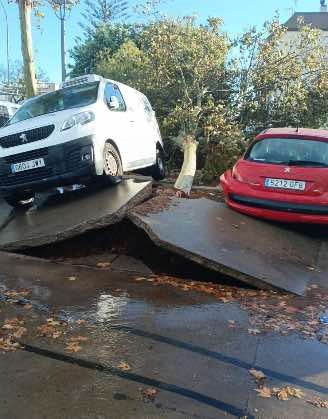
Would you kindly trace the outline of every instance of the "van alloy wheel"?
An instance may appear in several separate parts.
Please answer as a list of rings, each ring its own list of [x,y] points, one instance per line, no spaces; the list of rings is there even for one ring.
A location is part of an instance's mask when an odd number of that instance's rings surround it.
[[[110,143],[106,143],[105,145],[103,157],[104,161],[104,165],[103,172],[105,176],[106,181],[112,184],[117,184],[122,180],[123,170],[121,161],[120,156],[116,148]]]
[[[107,175],[113,176],[117,176],[118,174],[118,164],[115,157],[112,153],[112,152],[108,150],[105,154],[105,165],[106,167],[105,171]]]

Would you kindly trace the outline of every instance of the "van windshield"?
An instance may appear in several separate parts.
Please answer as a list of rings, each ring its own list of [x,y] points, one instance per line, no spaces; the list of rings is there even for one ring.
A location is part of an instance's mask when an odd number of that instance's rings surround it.
[[[248,152],[245,157],[246,159],[254,162],[274,164],[279,164],[300,166],[307,167],[328,167],[328,142],[318,140],[294,138],[266,138],[255,143]]]
[[[99,82],[93,82],[70,87],[59,90],[40,96],[31,99],[21,106],[15,114],[6,124],[9,125],[25,120],[39,116],[60,111],[78,107],[87,106],[97,101]]]

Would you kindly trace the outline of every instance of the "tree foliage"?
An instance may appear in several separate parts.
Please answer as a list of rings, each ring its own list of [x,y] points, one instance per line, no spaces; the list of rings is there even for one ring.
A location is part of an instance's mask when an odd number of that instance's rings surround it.
[[[70,67],[70,73],[72,77],[95,72],[100,61],[110,58],[126,41],[131,40],[136,41],[138,38],[138,28],[132,25],[126,24],[112,24],[110,25],[104,25],[100,26],[81,43],[80,41],[70,52],[73,63]]]
[[[266,24],[263,31],[259,32],[254,29],[244,34],[239,41],[239,50],[240,54],[239,63],[234,61],[234,85],[237,90],[234,105],[238,112],[238,121],[242,128],[254,133],[270,125],[277,126],[306,126],[319,127],[323,124],[321,109],[327,109],[328,77],[326,62],[326,53],[319,31],[299,21],[299,31],[296,36],[287,35],[287,29],[275,19]]]
[[[80,22],[80,26],[83,28],[85,36],[92,36],[96,32],[98,28],[105,25],[109,25],[115,21],[125,19],[128,17],[128,13],[129,5],[127,0],[85,0],[86,10],[81,14],[85,22]]]

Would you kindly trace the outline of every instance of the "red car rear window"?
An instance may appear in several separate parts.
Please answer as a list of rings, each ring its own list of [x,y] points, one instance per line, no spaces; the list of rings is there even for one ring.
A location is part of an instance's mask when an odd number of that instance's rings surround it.
[[[294,138],[266,138],[253,144],[246,154],[245,158],[250,161],[262,163],[275,164],[294,165],[308,167],[328,167],[328,142],[318,140]]]

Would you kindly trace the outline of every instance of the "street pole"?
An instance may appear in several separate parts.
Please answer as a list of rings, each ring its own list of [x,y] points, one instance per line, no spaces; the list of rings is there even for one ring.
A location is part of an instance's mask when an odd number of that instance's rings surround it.
[[[10,80],[10,70],[9,51],[9,29],[8,16],[2,0],[0,0],[0,4],[5,16],[6,24],[6,45],[7,63],[7,82],[9,86]]]
[[[61,19],[60,17],[61,23],[61,59],[62,77],[62,81],[64,82],[66,78],[66,55],[65,36],[65,13],[63,14],[61,14]],[[65,0],[64,0],[64,4],[65,2]]]

